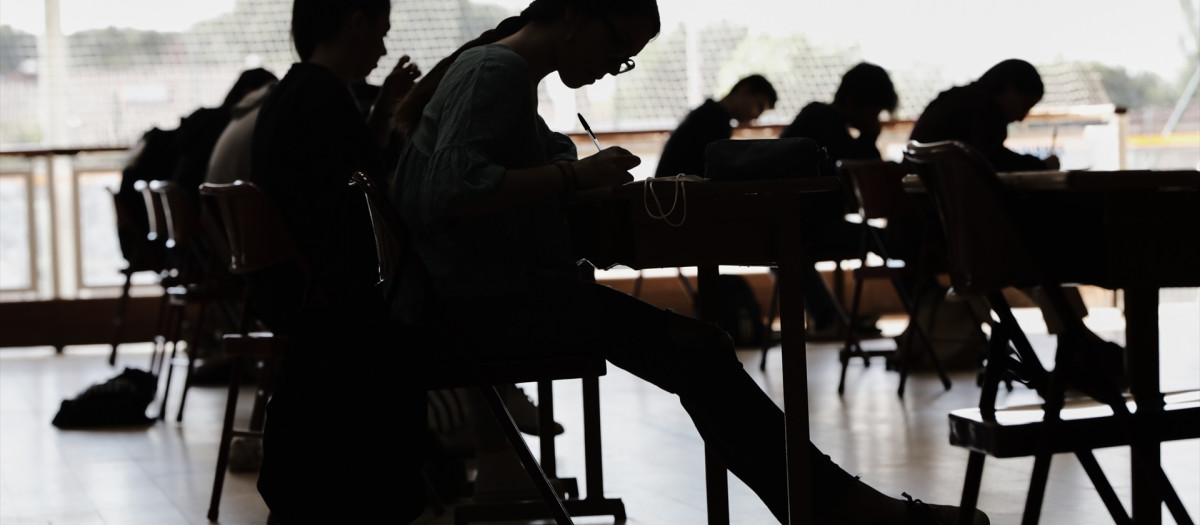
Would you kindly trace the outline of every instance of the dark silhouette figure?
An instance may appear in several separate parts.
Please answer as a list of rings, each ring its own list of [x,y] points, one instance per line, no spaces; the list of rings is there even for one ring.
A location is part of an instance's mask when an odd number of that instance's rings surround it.
[[[1021,59],[1008,59],[995,64],[977,80],[966,85],[953,87],[940,93],[924,110],[914,125],[909,139],[926,143],[944,140],[957,140],[971,145],[990,161],[996,171],[1010,171],[1059,169],[1059,160],[1054,154],[1044,159],[1031,155],[1017,153],[1005,147],[1008,123],[1023,121],[1030,110],[1044,96],[1044,86],[1039,73],[1033,65]]]
[[[393,200],[411,233],[413,247],[427,270],[433,300],[453,305],[457,321],[470,329],[461,334],[483,359],[499,359],[578,352],[599,353],[614,365],[677,395],[702,436],[734,474],[753,489],[781,522],[787,522],[788,504],[783,412],[742,368],[727,334],[713,324],[660,309],[609,287],[579,279],[566,222],[565,206],[578,190],[612,186],[633,180],[629,171],[642,160],[617,145],[581,159],[568,136],[551,131],[536,110],[536,85],[553,72],[571,89],[635,69],[634,58],[661,29],[655,0],[535,0],[517,17],[508,18],[440,61],[402,104],[400,125],[410,140],[395,173]],[[847,473],[811,446],[816,509],[824,518],[844,523],[936,523],[932,516],[908,522],[922,511],[931,511],[950,521],[954,508],[911,503],[885,496]],[[419,298],[401,293],[401,306]]]
[[[704,156],[705,148],[714,141],[731,138],[735,126],[749,125],[777,103],[777,94],[771,83],[763,75],[753,74],[740,79],[725,96],[718,100],[710,98],[689,112],[671,134],[664,146],[655,173],[655,177],[667,177],[679,174],[705,175]]]
[[[898,97],[888,74],[881,66],[863,62],[845,72],[831,102],[814,101],[804,106],[791,123],[781,131],[781,138],[804,137],[812,139],[826,150],[827,159],[824,174],[834,175],[838,160],[870,160],[883,158],[876,144],[882,128],[879,116],[885,111],[894,112],[898,103]],[[850,259],[858,257],[862,228],[875,228],[864,224],[845,221],[845,213],[851,208],[848,190],[806,197],[804,243],[807,254],[815,261]],[[840,327],[834,298],[822,290],[826,285],[819,271],[809,266],[805,274],[805,307],[813,322],[808,332],[816,339],[838,338],[840,329],[852,329],[863,335],[879,334],[873,318],[852,320],[850,327]]]
[[[179,128],[179,157],[169,178],[175,180],[192,203],[195,209],[199,209],[199,185],[204,182],[208,172],[209,161],[219,137],[231,120],[235,107],[247,94],[278,80],[274,74],[262,68],[254,68],[242,72],[220,106],[215,108],[199,108],[182,119]]]
[[[287,335],[289,343],[281,367],[281,380],[268,406],[258,489],[274,516],[284,525],[299,523],[405,523],[421,513],[425,503],[420,475],[421,459],[415,448],[401,446],[404,436],[423,436],[427,430],[424,392],[408,374],[417,373],[404,363],[405,350],[386,334],[386,303],[375,281],[377,266],[371,223],[361,193],[347,186],[350,174],[357,170],[383,180],[381,160],[391,138],[396,104],[409,90],[421,72],[403,55],[385,79],[366,119],[350,86],[369,75],[386,52],[384,40],[391,27],[389,0],[294,0],[290,30],[299,58],[261,104],[251,143],[251,179],[274,199],[311,271],[309,278],[293,264],[263,270],[249,276],[253,312],[274,332]]]

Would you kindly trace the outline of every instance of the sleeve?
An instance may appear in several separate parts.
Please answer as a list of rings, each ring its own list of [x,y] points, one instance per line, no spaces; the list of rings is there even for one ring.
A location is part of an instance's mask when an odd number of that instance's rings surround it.
[[[577,147],[573,141],[565,134],[550,131],[543,121],[539,118],[540,123],[549,138],[547,146],[547,155],[551,162],[563,160],[574,162],[579,159]]]
[[[501,182],[508,167],[525,167],[509,160],[520,143],[513,130],[527,129],[534,134],[537,124],[535,94],[523,62],[490,57],[480,62],[459,63],[448,72],[433,103],[439,104],[440,120],[433,150],[421,184],[422,216],[427,221],[449,208],[476,199],[489,192]]]

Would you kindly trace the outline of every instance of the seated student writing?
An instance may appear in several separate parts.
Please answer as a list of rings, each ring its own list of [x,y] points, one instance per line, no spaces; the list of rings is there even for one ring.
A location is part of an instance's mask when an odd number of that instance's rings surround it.
[[[783,412],[741,367],[728,336],[715,325],[653,306],[611,288],[579,279],[566,225],[564,207],[577,191],[626,183],[641,159],[618,146],[579,160],[572,140],[549,129],[537,111],[539,82],[554,72],[567,87],[578,88],[634,69],[636,56],[661,29],[655,0],[534,0],[518,16],[504,20],[438,63],[403,103],[399,122],[410,141],[395,172],[393,201],[411,232],[413,246],[428,271],[432,300],[452,305],[463,336],[481,360],[582,352],[599,354],[613,364],[677,396],[705,441],[728,467],[756,493],[782,524],[788,519],[786,456]],[[815,506],[822,523],[935,523],[952,521],[957,509],[889,498],[846,472],[810,445]],[[988,523],[980,512],[976,523]]]
[[[927,105],[913,126],[909,139],[926,143],[947,140],[956,140],[969,144],[981,153],[997,171],[1054,170],[1059,169],[1059,159],[1053,155],[1043,158],[1015,152],[1005,146],[1008,125],[1025,119],[1032,107],[1042,99],[1045,88],[1039,73],[1033,65],[1021,59],[1007,59],[992,66],[978,79],[966,85],[953,87],[941,93]]]
[[[777,94],[771,83],[761,75],[755,74],[744,77],[735,83],[728,93],[719,100],[709,99],[688,113],[671,134],[665,144],[655,171],[655,177],[669,177],[681,174],[704,176],[705,172],[705,149],[709,144],[718,140],[731,138],[735,126],[747,126],[777,104]]]
[[[780,138],[803,137],[812,139],[825,149],[828,156],[824,170],[827,175],[835,175],[837,161],[847,159],[877,160],[883,158],[876,144],[882,128],[880,116],[884,111],[894,112],[899,101],[887,71],[875,64],[862,62],[845,72],[831,102],[813,101],[804,106],[791,123],[781,131]],[[805,226],[804,242],[806,250],[814,260],[828,260],[858,257],[862,229],[875,227],[845,220],[849,196],[843,191],[811,196],[804,210]],[[820,292],[820,287],[826,286],[823,278],[815,268],[805,268],[805,289],[814,291],[805,295],[805,307],[814,321],[810,335],[816,339],[840,336],[836,307],[830,294]],[[861,335],[878,335],[874,318],[852,320],[852,328]],[[901,253],[893,253],[898,257],[903,258]]]

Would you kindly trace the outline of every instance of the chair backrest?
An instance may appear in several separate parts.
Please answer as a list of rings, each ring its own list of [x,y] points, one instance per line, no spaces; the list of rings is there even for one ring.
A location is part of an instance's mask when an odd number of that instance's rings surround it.
[[[198,216],[177,182],[170,180],[156,180],[149,182],[149,188],[153,195],[158,199],[159,207],[162,211],[167,237],[167,244],[169,248],[186,248],[190,242],[194,242]]]
[[[147,239],[152,243],[156,243],[165,244],[169,238],[166,213],[161,200],[156,193],[152,191],[148,182],[144,181],[137,181],[134,186],[142,195],[145,203],[149,221],[149,227],[147,232]]]
[[[989,162],[969,145],[956,141],[925,143],[910,141],[904,151],[905,160],[912,165],[937,210],[946,239],[951,281],[956,291],[962,293],[989,293],[1005,287],[1038,284],[1040,280],[1037,270],[1013,222],[1005,190]]]
[[[900,164],[894,162],[879,160],[855,160],[845,159],[837,161],[837,169],[841,177],[848,181],[852,189],[858,205],[858,212],[864,220],[871,219],[888,219],[898,211],[901,202],[905,197],[902,180],[907,170]]]
[[[372,222],[378,259],[378,281],[383,282],[397,276],[407,262],[408,234],[398,213],[379,187],[364,172],[356,171],[350,175],[349,185],[360,189],[364,195]]]
[[[211,208],[219,211],[220,223],[223,227],[228,248],[229,260],[228,266],[231,273],[242,275],[289,261],[296,262],[306,279],[311,275],[310,269],[299,249],[276,204],[261,188],[250,182],[238,180],[232,183],[204,183],[199,186],[200,195]]]
[[[137,222],[116,188],[110,188],[109,191],[113,199],[117,231],[122,250],[122,254],[126,259],[128,265],[125,271],[161,271],[163,267],[163,255],[161,251],[161,246],[156,246],[149,241],[148,234]]]

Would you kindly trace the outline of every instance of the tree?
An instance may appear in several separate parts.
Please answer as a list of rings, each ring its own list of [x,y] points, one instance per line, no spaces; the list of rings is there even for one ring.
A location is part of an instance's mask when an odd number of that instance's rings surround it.
[[[0,76],[18,71],[24,61],[37,58],[37,38],[32,34],[15,29],[6,24],[0,26]]]

